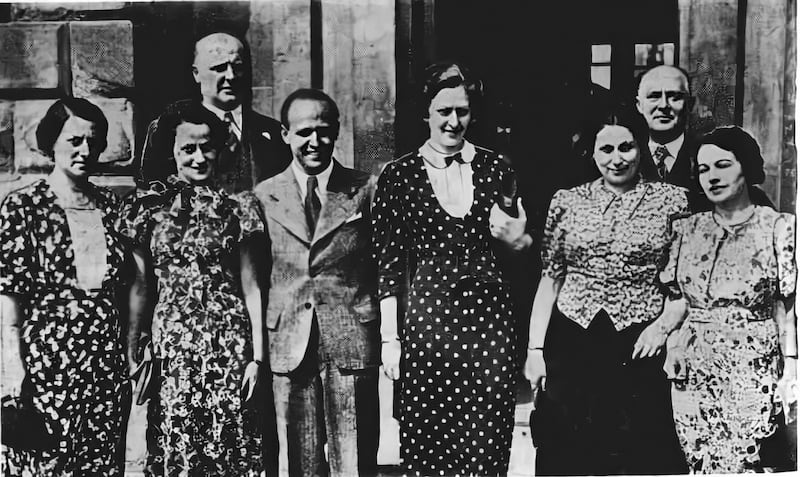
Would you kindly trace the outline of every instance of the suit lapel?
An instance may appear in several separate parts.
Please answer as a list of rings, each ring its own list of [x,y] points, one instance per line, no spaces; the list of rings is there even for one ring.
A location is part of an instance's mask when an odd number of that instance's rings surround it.
[[[276,176],[272,185],[272,189],[268,194],[269,198],[273,201],[273,206],[267,210],[267,214],[305,244],[309,245],[309,233],[305,218],[305,214],[300,193],[299,187],[290,166],[283,172]]]
[[[357,212],[360,202],[357,198],[358,190],[351,176],[346,169],[334,160],[334,167],[327,188],[327,199],[322,207],[314,235],[312,241],[312,245],[316,243],[342,225],[346,220]]]

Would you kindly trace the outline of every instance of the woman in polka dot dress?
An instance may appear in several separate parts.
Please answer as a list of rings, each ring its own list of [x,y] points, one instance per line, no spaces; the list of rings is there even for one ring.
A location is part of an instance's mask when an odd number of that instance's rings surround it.
[[[469,73],[456,63],[430,66],[424,88],[431,137],[419,150],[388,164],[380,177],[374,203],[374,239],[378,257],[384,370],[391,379],[401,378],[401,443],[404,466],[420,475],[501,475],[506,474],[513,426],[514,396],[514,334],[508,285],[504,280],[493,250],[497,246],[520,250],[530,245],[530,236],[524,233],[525,213],[518,203],[519,219],[511,218],[497,207],[502,176],[513,173],[498,155],[465,141],[463,136],[472,118],[471,109],[481,92],[479,83],[469,78]],[[397,333],[398,297],[403,294],[406,281],[410,283],[400,339]],[[398,361],[402,351],[404,362],[403,376],[398,376]]]

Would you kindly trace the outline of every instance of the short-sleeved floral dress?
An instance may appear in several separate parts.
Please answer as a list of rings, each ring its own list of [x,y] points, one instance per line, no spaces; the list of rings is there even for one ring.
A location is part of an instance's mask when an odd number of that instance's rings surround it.
[[[123,430],[122,425],[129,389],[116,295],[116,291],[123,278],[124,246],[114,227],[117,200],[111,191],[91,185],[89,192],[102,215],[106,248],[106,272],[100,288],[87,290],[79,286],[74,259],[74,246],[66,213],[58,204],[56,196],[44,179],[8,194],[0,209],[0,293],[18,297],[22,304],[21,340],[26,352],[24,366],[33,394],[33,404],[59,438],[56,448],[51,451],[29,452],[3,447],[2,475],[63,476],[120,475],[121,468],[115,456]]]
[[[672,388],[673,410],[676,427],[689,464],[695,470],[706,473],[742,472],[759,468],[760,441],[776,432],[776,416],[780,411],[775,392],[782,368],[778,329],[773,310],[776,300],[795,294],[796,266],[794,259],[794,216],[776,212],[770,208],[757,206],[751,218],[738,226],[722,226],[710,211],[675,222],[675,237],[669,260],[660,277],[676,296],[682,295],[689,307],[688,315],[680,331],[683,345],[668,351],[685,362],[685,379],[675,380]]]
[[[380,297],[400,296],[403,283],[411,278],[408,307],[402,325],[404,369],[402,379],[401,447],[404,465],[419,475],[503,475],[507,472],[514,410],[514,330],[508,283],[504,279],[494,253],[488,222],[490,209],[499,199],[501,179],[511,171],[497,154],[475,146],[476,152],[471,162],[474,197],[470,211],[462,218],[448,215],[435,194],[421,153],[409,154],[387,165],[380,177],[373,206],[374,240],[378,255]],[[410,254],[416,266],[412,278],[407,276],[405,253]]]
[[[245,405],[241,398],[241,385],[245,369],[252,357],[251,325],[243,298],[239,278],[239,246],[242,240],[264,229],[255,197],[251,193],[234,197],[208,186],[192,186],[170,175],[166,183],[154,183],[149,191],[125,205],[120,231],[148,253],[157,281],[157,298],[152,321],[153,354],[162,361],[159,397],[156,401],[157,412],[149,412],[151,418],[158,414],[157,444],[149,443],[146,473],[150,475],[250,476],[259,474],[262,469],[260,418],[256,409]]]

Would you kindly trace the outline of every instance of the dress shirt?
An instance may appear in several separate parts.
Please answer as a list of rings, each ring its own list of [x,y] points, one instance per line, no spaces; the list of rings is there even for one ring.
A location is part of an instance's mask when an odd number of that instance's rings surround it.
[[[234,132],[239,140],[241,140],[242,129],[243,125],[243,116],[242,109],[241,105],[234,109],[230,111],[225,111],[219,108],[208,103],[203,102],[203,106],[212,112],[221,120],[225,123],[225,116],[228,112],[232,113],[233,121],[235,125]]]
[[[333,168],[333,160],[332,158],[328,166],[328,167],[316,175],[317,179],[317,195],[320,200],[320,204],[325,204],[327,200],[327,187]],[[298,163],[297,160],[292,160],[291,167],[299,186],[302,201],[305,201],[307,193],[307,181],[309,176]]]
[[[649,150],[651,154],[651,158],[654,158],[656,149],[660,146],[664,146],[671,155],[664,160],[667,174],[669,173],[674,165],[681,148],[684,142],[685,134],[681,134],[678,138],[666,144],[660,144],[650,139],[648,143]],[[652,159],[655,165],[658,166],[654,159]]]
[[[688,213],[688,204],[685,192],[679,187],[664,183],[647,181],[641,178],[631,190],[618,195],[605,187],[603,178],[567,190],[560,190],[554,195],[548,212],[542,244],[543,273],[551,278],[564,280],[556,302],[559,310],[585,329],[600,310],[605,310],[618,331],[634,323],[649,321],[658,317],[663,308],[663,298],[657,282],[658,266],[666,260],[671,239],[670,228],[671,218]]]
[[[462,218],[470,211],[474,197],[474,187],[472,179],[473,171],[471,163],[476,155],[475,145],[465,141],[460,152],[463,162],[454,161],[448,166],[445,158],[453,155],[440,152],[431,147],[430,141],[426,141],[418,150],[419,154],[423,157],[428,176],[435,195],[443,209],[451,216]]]

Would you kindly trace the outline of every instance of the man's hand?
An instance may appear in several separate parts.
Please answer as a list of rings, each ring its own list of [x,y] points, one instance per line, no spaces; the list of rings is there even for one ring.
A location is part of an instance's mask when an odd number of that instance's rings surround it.
[[[527,216],[522,204],[522,199],[518,197],[517,201],[518,219],[507,215],[496,203],[490,211],[489,226],[492,237],[496,238],[504,243],[514,251],[520,251],[529,246],[532,241],[529,235],[526,234],[525,230],[527,222]]]

